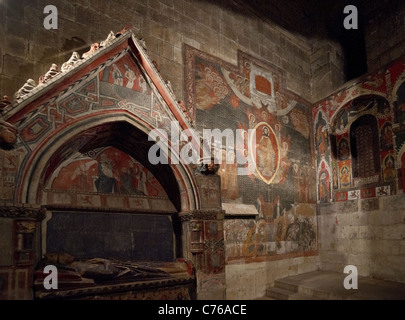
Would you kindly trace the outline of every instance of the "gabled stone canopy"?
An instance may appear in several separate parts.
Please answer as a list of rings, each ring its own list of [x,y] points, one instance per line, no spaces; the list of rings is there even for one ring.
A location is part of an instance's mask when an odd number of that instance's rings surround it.
[[[28,79],[24,85],[14,94],[14,100],[12,104],[9,97],[4,96],[0,104],[2,115],[5,120],[12,120],[19,114],[24,113],[25,106],[29,105],[34,101],[43,96],[50,91],[53,91],[60,86],[69,83],[71,78],[77,80],[77,74],[81,74],[86,71],[104,55],[110,56],[125,44],[129,46],[127,51],[130,51],[134,58],[138,60],[162,96],[165,101],[170,107],[174,115],[179,118],[183,128],[192,125],[193,119],[190,118],[184,105],[181,101],[176,102],[176,98],[171,87],[170,81],[165,82],[161,77],[156,62],[150,60],[147,54],[147,49],[144,41],[137,39],[129,27],[126,27],[118,33],[111,31],[107,38],[99,43],[93,43],[88,52],[84,53],[81,58],[77,52],[73,52],[71,58],[60,67],[55,64],[52,65],[48,72],[43,75],[39,78],[38,83],[32,79]]]

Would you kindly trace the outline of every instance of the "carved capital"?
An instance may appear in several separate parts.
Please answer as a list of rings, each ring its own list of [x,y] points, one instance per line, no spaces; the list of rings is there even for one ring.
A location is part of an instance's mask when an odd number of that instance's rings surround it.
[[[0,101],[0,113],[4,111],[3,110],[7,107],[11,105],[11,102],[8,96],[6,94]]]
[[[37,221],[41,221],[45,218],[46,214],[45,210],[44,208],[20,206],[4,206],[0,207],[0,218],[27,218],[36,219]]]
[[[0,121],[0,148],[5,150],[9,150],[13,149],[17,140],[17,136],[18,134],[17,130],[14,126],[9,123],[4,121]]]
[[[224,219],[225,211],[223,210],[212,210],[208,209],[206,210],[195,210],[188,212],[183,212],[179,214],[181,221],[184,222],[194,220],[222,220]]]

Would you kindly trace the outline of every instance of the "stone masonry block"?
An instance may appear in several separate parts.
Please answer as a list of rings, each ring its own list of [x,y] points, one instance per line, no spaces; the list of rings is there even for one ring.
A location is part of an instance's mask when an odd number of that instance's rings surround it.
[[[87,8],[79,6],[78,6],[76,10],[76,22],[77,22],[81,24],[91,24],[95,30],[96,29],[97,29],[101,22],[100,13],[96,11],[91,8]],[[118,31],[120,30],[115,30]]]
[[[164,58],[169,60],[173,60],[174,59],[174,55],[173,46],[169,43],[163,41],[159,41],[158,48],[159,46],[159,55],[160,55]]]
[[[22,38],[17,37],[10,35],[6,35],[5,38],[5,44],[4,49],[7,53],[8,52],[14,56],[25,58],[27,54],[28,48],[28,41]]]
[[[19,57],[13,56],[9,54],[5,54],[7,55],[4,55],[4,64],[3,73],[8,76],[22,79],[28,77],[28,78],[26,79],[21,83],[21,87],[25,82],[26,80],[31,77],[33,77],[34,71],[34,63],[26,60],[26,59]]]
[[[362,239],[352,239],[351,243],[350,244],[350,251],[354,253],[367,253],[372,251],[373,249],[373,242],[372,240]]]

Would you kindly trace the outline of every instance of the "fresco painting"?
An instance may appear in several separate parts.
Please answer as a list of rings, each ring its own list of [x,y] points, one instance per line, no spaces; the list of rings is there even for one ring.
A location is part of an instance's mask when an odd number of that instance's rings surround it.
[[[113,147],[109,147],[91,151],[86,154],[81,154],[63,164],[56,172],[51,183],[51,189],[55,190],[76,191],[109,194],[132,195],[155,196],[166,196],[164,190],[154,176],[140,163],[127,154]]]
[[[255,133],[252,137],[252,141],[250,143],[250,150],[256,150],[256,154],[254,160],[255,172],[262,180],[268,184],[272,181],[278,169],[279,163],[279,151],[278,142],[275,136],[273,129],[266,123],[261,122],[255,126]],[[255,141],[254,142],[253,137],[256,137]]]
[[[390,122],[386,122],[382,127],[381,129],[380,136],[380,146],[382,150],[388,150],[393,148],[393,144],[394,138],[393,140],[394,135],[393,132],[392,125]]]
[[[141,72],[139,68],[134,64],[133,60],[130,56],[126,55],[125,56],[111,65],[106,67],[105,70],[101,71],[99,76],[100,80],[102,80],[118,86],[126,88],[137,91],[143,93],[148,94],[150,90],[149,86]]]
[[[339,142],[338,147],[338,159],[341,160],[345,160],[349,158],[350,154],[350,149],[349,142],[346,138],[342,138]]]
[[[384,157],[383,162],[382,168],[383,174],[383,178],[385,182],[390,182],[394,181],[397,176],[395,168],[395,162],[394,155],[389,153]]]
[[[395,112],[396,122],[399,123],[401,128],[405,128],[405,83],[404,83],[399,86],[399,87],[396,93],[397,99],[395,103]]]
[[[339,163],[339,175],[340,187],[343,188],[347,188],[351,186],[351,165],[350,161],[342,161],[340,162]]]
[[[325,154],[328,143],[328,135],[326,129],[326,121],[323,116],[321,111],[320,113],[319,111],[317,118],[315,126],[315,147],[317,152],[321,155]]]
[[[312,117],[314,122],[315,150],[318,154],[317,162],[318,195],[321,200],[321,191],[327,189],[324,184],[327,174],[321,167],[324,160],[330,158],[332,162],[332,198],[336,201],[346,201],[346,194],[348,200],[363,198],[369,198],[396,194],[405,190],[405,162],[404,158],[405,144],[405,76],[404,63],[403,59],[397,63],[387,67],[376,75],[369,75],[362,78],[354,85],[343,88],[317,104],[313,110]],[[368,155],[367,160],[374,154],[374,163],[370,163],[371,170],[359,172],[358,167],[367,168],[367,163],[359,164],[361,160],[357,155],[358,150]],[[367,119],[376,119],[376,126],[370,122],[359,125],[358,118]],[[366,139],[369,135],[360,136],[360,132],[369,132],[372,127],[373,136],[372,143]],[[322,127],[328,128],[330,138],[322,136]],[[325,147],[323,141],[327,142]]]
[[[325,162],[321,162],[321,168],[319,176],[318,187],[318,193],[319,201],[322,203],[328,203],[330,200],[330,176],[328,171],[326,168]]]
[[[304,204],[316,203],[316,184],[311,177],[315,177],[311,152],[311,138],[310,103],[301,99],[285,88],[282,72],[240,51],[237,67],[190,46],[185,46],[186,68],[185,72],[186,86],[185,99],[188,109],[195,108],[195,121],[198,130],[208,129],[231,130],[240,129],[243,133],[243,146],[235,145],[234,149],[225,148],[215,151],[222,154],[222,159],[235,159],[242,156],[251,159],[251,166],[234,161],[230,163],[221,162],[218,173],[221,178],[221,201],[246,205],[254,205],[259,215],[255,221],[246,221],[238,220],[232,228],[225,229],[225,242],[227,259],[266,257],[277,255],[308,252],[316,249],[316,240],[313,231],[316,227],[314,207],[308,207],[308,223],[302,215],[296,212],[296,208]],[[320,124],[322,130],[323,148],[327,145],[327,136],[324,126],[325,121]],[[246,175],[238,175],[238,169],[245,169]],[[261,239],[266,239],[267,245],[260,244]],[[256,135],[248,135],[249,130]],[[308,237],[308,245],[303,237]]]

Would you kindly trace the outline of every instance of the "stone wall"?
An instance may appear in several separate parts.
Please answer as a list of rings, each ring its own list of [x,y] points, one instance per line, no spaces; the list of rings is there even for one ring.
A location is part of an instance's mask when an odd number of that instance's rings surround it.
[[[319,234],[319,246],[320,268],[324,270],[332,270],[341,273],[346,265],[353,265],[357,267],[359,275],[401,282],[405,282],[405,272],[404,268],[405,262],[405,196],[389,196],[378,198],[339,202],[321,206],[318,218]]]
[[[324,39],[319,39],[313,41],[311,49],[312,49],[310,58],[311,64],[311,86],[312,102],[317,101],[328,95],[345,82],[345,77],[343,69],[344,61],[341,45],[337,42]]]
[[[405,122],[402,112],[404,83],[405,77],[403,57],[373,73],[368,74],[349,83],[317,105],[313,110],[316,157],[318,172],[318,225],[320,269],[342,272],[347,264],[356,266],[360,275],[401,282],[405,282],[404,265],[405,260],[404,253],[405,225],[404,214],[405,199],[404,195],[405,141]],[[366,136],[370,141],[367,145],[359,134],[359,124],[373,133]],[[364,163],[363,158],[372,163],[368,168]],[[379,81],[369,81],[379,77]]]
[[[405,48],[405,39],[404,35],[405,29],[405,3],[399,0],[389,1],[389,5],[385,5],[382,9],[380,3],[372,3],[365,8],[366,12],[365,17],[365,37],[368,65],[368,71],[372,72],[396,59],[397,59],[403,55]]]
[[[236,64],[238,49],[266,60],[278,67],[284,69],[287,75],[287,84],[290,89],[309,100],[311,96],[311,87],[310,48],[308,42],[304,37],[292,34],[270,22],[266,22],[239,9],[232,8],[220,3],[206,1],[170,0],[128,1],[130,0],[110,1],[89,0],[81,1],[68,1],[56,0],[51,3],[58,8],[58,30],[45,30],[43,23],[46,16],[43,11],[48,2],[40,0],[2,1],[0,13],[0,93],[11,97],[25,82],[29,78],[36,80],[50,68],[51,63],[60,64],[67,61],[73,51],[86,52],[92,43],[104,40],[110,31],[119,32],[126,24],[131,24],[135,33],[145,40],[150,57],[157,62],[164,79],[170,80],[178,99],[182,99],[184,78],[183,44],[187,44]]]

